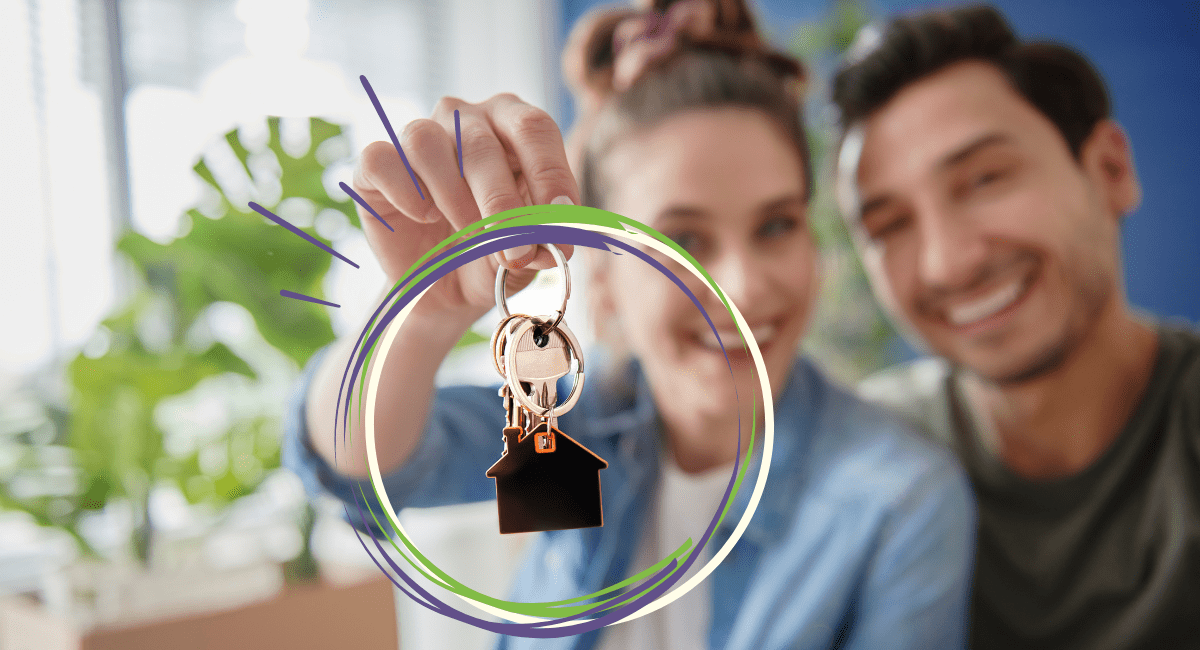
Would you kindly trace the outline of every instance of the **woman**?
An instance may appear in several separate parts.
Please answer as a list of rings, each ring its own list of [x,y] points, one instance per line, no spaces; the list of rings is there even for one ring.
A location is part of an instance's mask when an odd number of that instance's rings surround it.
[[[594,21],[586,38],[583,78],[603,100],[579,147],[584,202],[645,222],[670,237],[697,258],[742,312],[761,349],[775,400],[775,447],[766,491],[743,537],[709,578],[679,602],[634,621],[564,640],[501,638],[502,647],[639,648],[952,648],[964,645],[965,600],[972,554],[974,511],[965,481],[950,457],[826,380],[812,364],[795,356],[816,296],[817,252],[805,219],[812,175],[798,106],[799,64],[763,48],[742,3],[714,5],[692,0],[664,15],[637,14],[620,21]],[[597,591],[651,566],[690,537],[698,540],[720,501],[737,453],[738,427],[754,414],[754,370],[727,315],[710,291],[692,284],[727,345],[734,377],[700,313],[664,275],[637,260],[596,252],[588,290],[609,338],[623,347],[628,363],[609,363],[606,379],[589,381],[577,408],[560,418],[560,428],[610,462],[603,476],[604,527],[539,534],[514,586],[514,601],[557,601]],[[532,203],[577,203],[580,199],[559,132],[543,113],[507,95],[476,105],[444,99],[432,119],[409,123],[401,142],[421,184],[420,196],[391,145],[378,142],[364,150],[355,187],[397,231],[393,234],[368,217],[362,221],[391,285],[425,250],[481,216]],[[483,474],[498,455],[502,413],[494,389],[459,387],[434,390],[433,372],[464,331],[493,305],[492,286],[499,263],[512,268],[510,287],[553,263],[547,252],[534,247],[471,263],[440,280],[417,305],[389,352],[379,388],[377,453],[390,499],[399,506],[426,506],[494,498],[493,482]],[[288,459],[313,491],[327,490],[349,501],[366,473],[360,449],[340,450],[333,466],[333,409],[352,340],[343,340],[311,366],[304,405],[288,441]],[[750,496],[745,488],[704,553],[722,545]],[[458,175],[453,110],[461,112],[465,175]]]

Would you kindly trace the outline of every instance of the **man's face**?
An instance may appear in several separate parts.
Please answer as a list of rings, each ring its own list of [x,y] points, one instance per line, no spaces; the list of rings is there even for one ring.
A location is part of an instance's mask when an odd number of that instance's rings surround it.
[[[1016,92],[998,69],[984,62],[968,61],[953,65],[908,86],[851,132],[842,153],[839,195],[877,295],[900,324],[934,351],[996,382],[1016,382],[1036,377],[1057,367],[1120,299],[1119,218],[1137,203],[1138,191],[1124,137],[1113,122],[1102,122],[1085,143],[1078,161],[1053,123]],[[862,149],[856,157],[856,138]]]

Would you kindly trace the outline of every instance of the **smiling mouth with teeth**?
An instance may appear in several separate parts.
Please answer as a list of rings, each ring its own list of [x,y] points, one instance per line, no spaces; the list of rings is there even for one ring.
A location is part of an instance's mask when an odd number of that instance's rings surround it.
[[[949,305],[944,310],[946,320],[955,327],[969,326],[985,320],[999,313],[1014,304],[1025,294],[1029,284],[1025,279],[1011,281],[981,297],[970,301]]]
[[[779,329],[778,325],[772,324],[753,326],[749,330],[761,349],[767,348],[774,339]],[[732,354],[741,350],[741,337],[735,329],[722,329],[718,332],[727,352]],[[716,337],[711,330],[706,329],[701,331],[697,337],[699,344],[706,349],[720,353],[721,348]]]

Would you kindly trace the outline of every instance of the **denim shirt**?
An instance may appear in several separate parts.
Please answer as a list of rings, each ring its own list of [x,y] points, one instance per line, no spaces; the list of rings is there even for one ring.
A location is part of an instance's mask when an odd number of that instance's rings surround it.
[[[708,647],[737,650],[842,648],[860,650],[965,648],[966,608],[974,550],[975,506],[965,476],[949,452],[911,432],[893,416],[863,402],[827,380],[810,362],[799,358],[776,404],[774,447],[767,483],[756,511],[738,543],[711,575],[712,613]],[[560,418],[558,427],[609,462],[601,477],[605,522],[603,527],[536,533],[508,599],[519,602],[559,601],[600,590],[645,567],[631,567],[660,470],[661,444],[656,406],[644,377],[633,363],[626,381],[590,381],[576,408]],[[383,477],[385,488],[396,507],[423,507],[495,499],[495,484],[484,473],[500,455],[503,411],[494,388],[459,386],[438,389],[420,445],[404,465]],[[290,412],[283,452],[285,464],[300,475],[311,495],[326,490],[350,504],[360,482],[340,474],[310,448],[302,404],[315,363],[310,363]],[[500,649],[591,650],[604,629],[554,640],[499,636]],[[757,473],[759,450],[729,512],[709,543],[715,551],[726,541],[747,505]]]

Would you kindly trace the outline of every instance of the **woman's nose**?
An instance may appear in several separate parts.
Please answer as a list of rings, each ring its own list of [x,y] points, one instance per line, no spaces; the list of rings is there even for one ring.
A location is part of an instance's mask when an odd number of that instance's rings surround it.
[[[753,251],[742,249],[733,249],[722,254],[709,269],[710,275],[725,294],[742,312],[753,312],[755,306],[767,297],[770,284],[765,260],[755,255]]]

